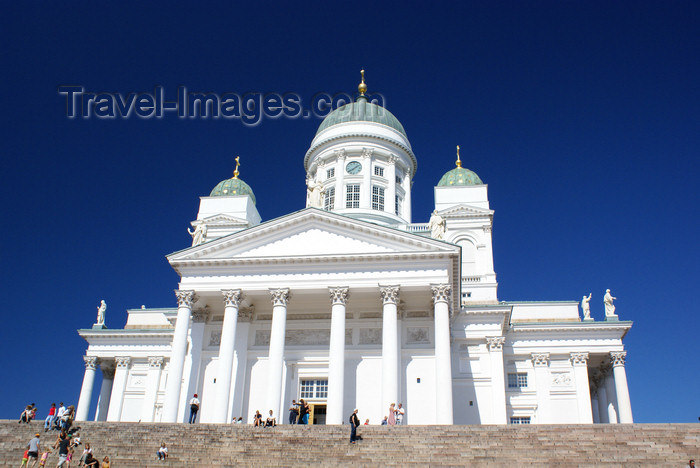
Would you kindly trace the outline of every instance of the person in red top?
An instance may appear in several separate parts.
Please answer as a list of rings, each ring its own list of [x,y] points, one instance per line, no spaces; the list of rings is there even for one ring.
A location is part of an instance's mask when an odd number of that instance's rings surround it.
[[[45,432],[49,431],[52,426],[56,416],[56,404],[52,403],[47,417],[45,420],[44,428]]]

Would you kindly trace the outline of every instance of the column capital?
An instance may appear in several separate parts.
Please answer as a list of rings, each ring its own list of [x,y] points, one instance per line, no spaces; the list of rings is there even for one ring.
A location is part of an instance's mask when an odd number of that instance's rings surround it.
[[[346,150],[344,149],[334,150],[334,154],[339,161],[344,161],[346,158]]]
[[[451,294],[451,286],[448,284],[433,284],[429,287],[431,287],[432,295],[432,299],[434,303],[443,302],[448,304]]]
[[[96,356],[83,356],[83,358],[86,370],[95,370],[97,365],[98,359]]]
[[[398,304],[399,300],[399,295],[400,287],[399,285],[391,286],[385,286],[379,285],[380,290],[380,294],[382,299],[383,304]]]
[[[175,290],[175,292],[178,304],[178,307],[183,307],[192,308],[192,305],[196,302],[198,298],[194,290]]]
[[[210,315],[210,311],[208,306],[204,306],[192,311],[192,318],[193,322],[198,323],[206,323],[208,320]]]
[[[532,353],[532,359],[534,367],[546,367],[549,365],[550,353]]]
[[[238,321],[241,322],[248,322],[252,321],[253,314],[255,310],[255,307],[256,306],[252,305],[248,307],[243,307],[238,309]]]
[[[224,300],[225,307],[234,307],[239,308],[242,297],[241,289],[230,289],[228,290],[221,290]]]
[[[618,352],[610,352],[611,362],[613,367],[617,367],[620,366],[624,367],[627,353],[626,351],[620,351]]]
[[[348,303],[347,302],[349,295],[349,287],[329,287],[330,298],[333,305],[340,304],[344,305]]]
[[[398,160],[398,158],[397,156],[393,154],[389,154],[388,158],[387,158],[390,165],[395,165]]]
[[[570,354],[570,359],[573,365],[576,366],[586,366],[588,361],[589,356],[589,352],[573,352],[571,353]]]
[[[374,148],[362,148],[361,157],[364,159],[371,158],[373,154],[374,150]]]
[[[115,360],[117,369],[128,369],[131,359],[130,357],[116,357]]]
[[[162,367],[163,361],[163,357],[159,356],[151,356],[149,357],[148,358],[149,368],[156,369],[158,369]]]
[[[501,351],[505,342],[505,337],[486,337],[486,340],[489,351]]]
[[[289,288],[285,288],[273,289],[269,289],[273,306],[286,306],[290,298]]]

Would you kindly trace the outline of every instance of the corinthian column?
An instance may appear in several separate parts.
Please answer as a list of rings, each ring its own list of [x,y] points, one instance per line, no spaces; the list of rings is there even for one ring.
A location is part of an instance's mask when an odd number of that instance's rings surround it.
[[[279,419],[282,417],[281,406],[281,398],[284,350],[285,344],[286,322],[287,305],[290,295],[288,287],[281,289],[270,289],[271,299],[273,306],[273,315],[271,327],[268,364],[268,378],[266,383],[267,391],[267,407],[263,412],[272,409]]]
[[[344,387],[345,341],[346,306],[349,288],[345,287],[338,287],[336,288],[329,288],[332,306],[331,315],[331,324],[329,354],[329,375],[327,409],[326,424],[342,424],[343,420]]]
[[[224,297],[225,306],[224,317],[219,352],[216,392],[213,422],[218,423],[226,423],[229,419],[228,405],[229,405],[235,344],[235,338],[237,325],[238,311],[240,305],[241,295],[241,289],[233,290],[221,290]]]
[[[116,357],[116,368],[109,408],[107,417],[107,421],[121,421],[121,414],[123,406],[124,392],[127,384],[130,362],[130,357]]]
[[[176,422],[178,411],[178,405],[181,392],[184,362],[187,348],[187,337],[190,325],[192,307],[198,298],[193,290],[175,290],[178,303],[178,308],[177,319],[173,336],[172,348],[162,418],[162,422]]]
[[[432,297],[434,305],[435,351],[436,386],[436,424],[453,425],[452,371],[451,364],[451,343],[449,309],[449,301],[452,287],[448,284],[431,285]]]
[[[491,364],[491,378],[493,401],[492,424],[507,424],[505,383],[504,372],[503,347],[506,337],[498,336],[496,337],[488,337],[486,338]]]
[[[633,418],[626,376],[625,365],[626,351],[622,351],[620,352],[611,352],[610,354],[612,362],[619,415],[620,423],[633,423]]]
[[[398,334],[397,305],[399,298],[400,286],[380,286],[380,292],[383,304],[382,356],[382,414],[388,409],[391,403],[396,403],[398,399]]]
[[[589,424],[593,423],[593,416],[591,406],[590,382],[589,382],[587,365],[589,353],[585,352],[575,352],[570,354],[571,362],[574,369],[574,376],[576,388],[579,422],[583,424]]]
[[[84,356],[85,370],[84,378],[81,390],[75,418],[78,421],[87,421],[92,395],[95,377],[97,358],[96,356]]]

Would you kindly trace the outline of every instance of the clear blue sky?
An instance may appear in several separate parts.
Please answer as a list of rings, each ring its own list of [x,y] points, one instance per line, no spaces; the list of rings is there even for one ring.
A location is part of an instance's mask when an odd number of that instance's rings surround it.
[[[366,68],[369,90],[384,94],[388,108],[403,123],[419,161],[413,188],[413,220],[426,222],[433,205],[433,186],[454,164],[454,145],[461,144],[463,162],[488,184],[494,219],[494,252],[500,300],[576,300],[593,291],[592,315],[602,318],[602,293],[612,288],[620,318],[636,322],[624,343],[628,351],[627,370],[634,415],[637,422],[694,422],[700,416],[698,348],[698,158],[700,154],[700,3],[696,1],[556,1],[386,3],[158,2],[80,3],[15,2],[5,5],[0,19],[1,107],[0,124],[2,220],[6,223],[0,234],[0,287],[2,307],[0,386],[1,418],[15,418],[27,402],[36,402],[42,419],[51,401],[78,402],[86,344],[75,331],[92,325],[100,299],[108,301],[107,325],[114,329],[124,326],[127,308],[174,306],[178,278],[163,256],[190,245],[186,229],[196,216],[199,199],[232,173],[235,155],[242,156],[241,176],[255,191],[259,211],[265,221],[304,207],[305,197],[303,158],[320,120],[278,118],[250,128],[237,120],[178,119],[174,114],[160,119],[68,120],[58,85],[83,85],[88,91],[148,92],[159,84],[172,96],[179,84],[200,92],[295,92],[308,101],[318,92],[356,91],[359,68]]]

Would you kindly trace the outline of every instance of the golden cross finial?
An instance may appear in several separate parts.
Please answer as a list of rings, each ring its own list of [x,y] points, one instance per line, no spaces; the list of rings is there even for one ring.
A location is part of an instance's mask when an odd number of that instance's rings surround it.
[[[234,179],[238,179],[240,162],[240,156],[235,157],[236,165],[234,172]]]
[[[358,92],[359,90],[361,96],[365,96],[364,95],[367,90],[367,85],[365,84],[364,77],[365,70],[363,68],[361,71],[361,82],[359,86],[358,87]]]
[[[460,151],[460,146],[458,145],[456,146],[457,152],[457,157],[456,166],[461,168]]]

